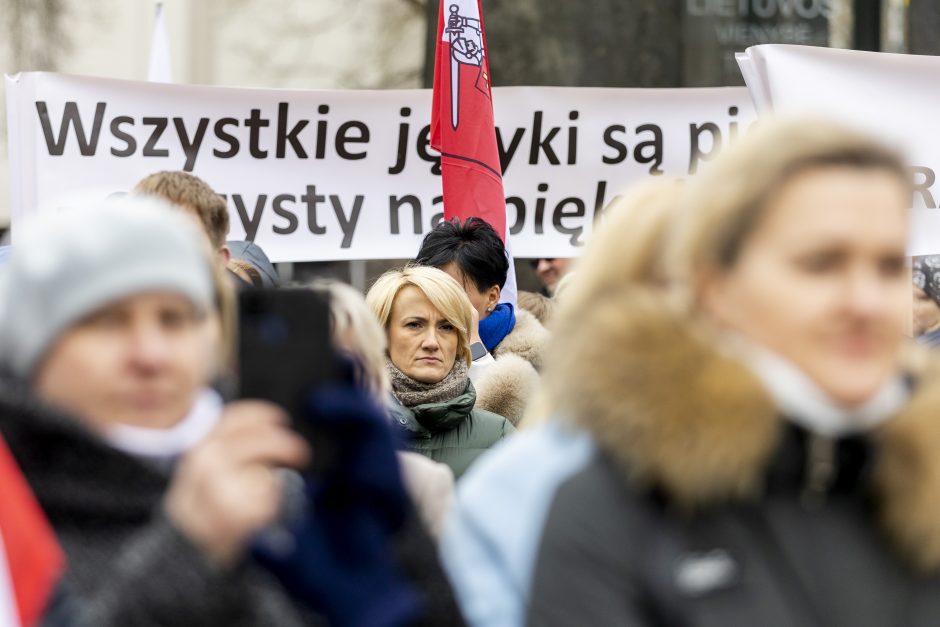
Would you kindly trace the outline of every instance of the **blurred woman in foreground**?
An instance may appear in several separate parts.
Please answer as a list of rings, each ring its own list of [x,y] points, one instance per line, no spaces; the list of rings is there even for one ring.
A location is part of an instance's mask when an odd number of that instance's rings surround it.
[[[604,293],[632,284],[666,288],[666,274],[662,252],[665,237],[674,215],[678,210],[682,184],[678,180],[658,178],[636,186],[627,194],[619,197],[605,210],[595,227],[588,245],[578,262],[578,270],[566,274],[557,284],[554,300],[558,301],[555,317],[563,320],[562,325],[575,325]],[[520,428],[527,429],[542,423],[554,413],[551,389],[541,388],[528,406]]]
[[[310,466],[315,454],[278,406],[258,399],[228,402],[206,386],[226,357],[222,339],[232,318],[225,280],[193,222],[156,201],[129,196],[110,205],[57,213],[26,227],[0,281],[0,432],[56,533],[68,560],[54,616],[97,627],[188,625],[347,625],[460,624],[460,619],[431,543],[409,509],[385,415],[357,390],[337,385],[315,390],[293,420],[310,420],[335,454],[314,471]]]
[[[905,257],[910,186],[900,158],[870,139],[824,122],[768,123],[733,147],[685,189],[683,208],[666,240],[669,291],[627,284],[600,295],[578,316],[559,319],[546,375],[558,421],[527,433],[493,454],[466,478],[444,545],[445,560],[470,623],[480,625],[928,625],[940,614],[940,449],[938,364],[904,358],[903,339],[909,294]]]
[[[301,468],[311,456],[306,444],[290,431],[281,410],[260,401],[239,401],[224,407],[221,397],[207,387],[221,358],[223,284],[215,273],[204,238],[186,218],[154,200],[126,197],[110,205],[56,214],[27,226],[0,283],[0,431],[56,532],[69,564],[62,583],[75,602],[74,614],[89,625],[244,624],[302,625],[307,614],[248,557],[252,537],[277,519],[284,489],[279,468]]]

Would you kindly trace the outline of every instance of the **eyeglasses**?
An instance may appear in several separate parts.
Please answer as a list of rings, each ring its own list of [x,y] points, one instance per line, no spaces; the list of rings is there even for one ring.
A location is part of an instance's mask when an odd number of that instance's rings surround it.
[[[537,258],[535,259],[530,259],[529,262],[530,266],[534,269],[538,269],[537,268],[542,260],[550,263],[555,261],[555,258]]]

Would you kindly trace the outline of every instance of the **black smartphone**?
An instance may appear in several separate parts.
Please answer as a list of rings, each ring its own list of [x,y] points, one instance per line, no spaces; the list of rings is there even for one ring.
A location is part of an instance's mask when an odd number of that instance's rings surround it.
[[[316,425],[305,419],[304,405],[312,392],[319,386],[337,379],[338,363],[331,341],[329,301],[325,295],[301,288],[262,289],[244,290],[239,295],[239,325],[238,364],[239,397],[269,400],[283,407],[290,416],[293,429],[306,438],[316,453],[325,444],[317,442]]]

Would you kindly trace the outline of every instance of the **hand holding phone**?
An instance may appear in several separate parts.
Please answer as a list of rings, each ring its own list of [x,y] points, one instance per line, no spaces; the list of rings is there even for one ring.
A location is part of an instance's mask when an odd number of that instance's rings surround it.
[[[315,424],[305,418],[305,402],[317,388],[336,379],[337,362],[331,339],[329,303],[324,295],[300,288],[247,290],[239,294],[239,397],[269,400],[281,406],[290,414],[292,427],[307,440],[314,449],[318,449]]]

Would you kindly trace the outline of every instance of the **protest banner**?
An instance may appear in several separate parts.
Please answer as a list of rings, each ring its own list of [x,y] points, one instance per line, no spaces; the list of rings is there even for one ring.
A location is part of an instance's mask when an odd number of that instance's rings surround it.
[[[256,240],[274,261],[315,261],[412,257],[425,233],[443,217],[439,157],[429,146],[431,90],[343,91],[300,91],[173,85],[26,72],[6,79],[14,245],[17,224],[31,213],[60,210],[77,204],[80,198],[95,200],[132,188],[144,175],[161,170],[185,170],[200,176],[228,200],[232,219],[229,238]],[[516,257],[575,257],[591,231],[593,219],[618,193],[641,179],[658,175],[687,176],[712,158],[756,118],[746,88],[684,89],[517,88],[493,89],[499,153],[507,202],[507,221]]]
[[[759,113],[822,116],[856,127],[882,139],[904,153],[912,167],[912,178],[915,188],[911,203],[911,236],[908,247],[909,255],[940,254],[940,188],[935,177],[940,168],[940,122],[935,115],[935,104],[940,96],[940,58],[923,56],[854,51],[800,46],[770,44],[753,47],[738,55],[738,61]]]

